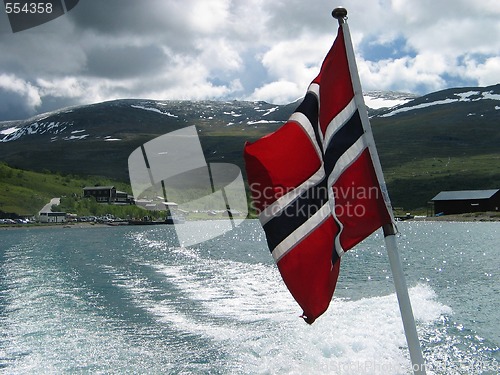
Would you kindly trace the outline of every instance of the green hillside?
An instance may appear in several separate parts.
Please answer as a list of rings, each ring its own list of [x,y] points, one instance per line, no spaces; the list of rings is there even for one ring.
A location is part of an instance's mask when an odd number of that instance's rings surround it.
[[[14,213],[20,215],[34,215],[46,204],[54,197],[67,197],[68,199],[81,196],[83,187],[97,185],[113,185],[122,190],[131,190],[126,184],[104,178],[96,177],[92,177],[84,178],[72,175],[64,175],[51,173],[47,171],[41,172],[27,171],[11,167],[4,163],[0,163],[0,212],[9,213]]]
[[[425,207],[427,202],[441,191],[450,190],[500,189],[500,111],[494,108],[497,102],[483,100],[482,102],[453,103],[435,106],[390,117],[376,117],[371,121],[376,142],[391,198],[394,206],[401,206],[409,210]],[[445,92],[438,93],[440,98],[452,95]],[[432,94],[425,99],[432,100]],[[416,100],[414,105],[421,104]]]
[[[121,218],[141,218],[147,215],[155,219],[163,218],[164,212],[152,212],[135,205],[116,205],[100,204],[93,198],[82,198],[83,186],[115,186],[118,190],[130,192],[132,187],[125,183],[95,176],[85,177],[73,175],[63,175],[47,171],[41,172],[27,171],[11,167],[4,163],[0,163],[0,218],[15,216],[33,216],[54,197],[61,197],[61,203],[57,210],[75,214],[79,216],[104,216],[109,214]],[[182,188],[172,198],[178,202],[193,201],[207,192],[204,190],[188,189]],[[238,209],[243,211],[244,207],[233,206],[232,209]],[[206,209],[202,206],[193,206],[194,209]],[[199,216],[207,219],[206,215]],[[240,203],[245,205],[245,201]]]

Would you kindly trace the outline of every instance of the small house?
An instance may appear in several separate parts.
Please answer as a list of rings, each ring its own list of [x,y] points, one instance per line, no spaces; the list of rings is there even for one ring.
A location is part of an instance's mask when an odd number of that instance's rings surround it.
[[[98,203],[110,203],[115,201],[116,197],[116,188],[113,186],[96,186],[92,187],[83,187],[83,193],[84,197],[94,197]]]
[[[42,223],[63,223],[67,221],[65,212],[39,212],[39,221]]]
[[[434,210],[435,214],[456,214],[476,212],[495,211],[500,211],[500,189],[491,189],[489,190],[475,190],[453,191],[443,191],[436,195],[431,201],[434,205]]]
[[[116,194],[114,203],[117,204],[134,204],[135,201],[133,196],[128,194],[128,193],[116,190]]]
[[[134,204],[134,198],[125,192],[119,191],[113,186],[95,186],[91,187],[87,187],[83,188],[83,197],[94,197],[98,203],[103,203],[128,204]]]

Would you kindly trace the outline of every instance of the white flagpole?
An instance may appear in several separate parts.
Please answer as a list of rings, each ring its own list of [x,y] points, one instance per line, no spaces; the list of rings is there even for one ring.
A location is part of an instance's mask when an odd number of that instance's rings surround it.
[[[415,375],[426,375],[425,365],[419,341],[405,277],[403,272],[395,237],[395,228],[393,223],[383,226],[385,242],[398,300],[408,347],[412,364],[412,368]],[[339,23],[343,30],[348,63],[357,106],[360,110],[360,115],[365,134],[368,139],[370,153],[386,204],[388,210],[392,218],[392,209],[385,185],[380,163],[371,131],[365,105],[350,35],[349,29],[345,19],[347,19],[347,9],[340,7],[333,9],[332,15]]]
[[[395,237],[395,233],[393,223],[383,227],[386,247],[395,287],[407,342],[414,375],[426,375],[426,369],[423,357],[417,332],[413,313],[407,286],[400,259]]]

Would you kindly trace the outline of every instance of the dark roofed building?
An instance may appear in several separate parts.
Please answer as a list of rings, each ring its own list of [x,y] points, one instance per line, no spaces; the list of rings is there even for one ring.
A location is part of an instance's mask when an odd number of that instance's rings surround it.
[[[86,187],[83,189],[84,197],[94,197],[97,202],[104,203],[110,203],[114,201],[116,197],[116,188],[113,186],[96,186],[92,187]]]
[[[454,191],[443,191],[438,194],[431,200],[434,204],[434,210],[435,214],[455,214],[475,212],[495,211],[499,211],[500,207],[500,189],[491,189],[489,190],[476,190]]]
[[[129,195],[125,192],[118,191],[114,186],[95,186],[93,187],[86,187],[83,189],[84,197],[94,197],[98,203],[103,203],[126,204],[133,204],[134,200],[132,196]]]

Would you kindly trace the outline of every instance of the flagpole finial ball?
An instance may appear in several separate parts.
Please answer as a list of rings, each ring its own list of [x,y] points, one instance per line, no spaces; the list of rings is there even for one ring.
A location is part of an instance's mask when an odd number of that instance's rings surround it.
[[[333,19],[334,18],[338,20],[344,20],[347,16],[347,12],[346,8],[342,7],[336,7],[332,12]]]

